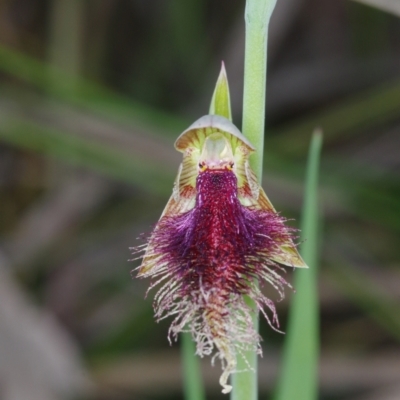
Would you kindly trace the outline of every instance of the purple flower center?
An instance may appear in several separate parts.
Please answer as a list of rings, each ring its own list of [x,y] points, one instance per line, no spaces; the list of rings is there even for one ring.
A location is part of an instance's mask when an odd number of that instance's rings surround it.
[[[219,288],[222,292],[231,293],[245,293],[247,289],[246,281],[257,275],[257,270],[267,263],[271,265],[266,258],[267,254],[277,250],[275,239],[283,234],[279,218],[275,213],[243,207],[237,196],[237,180],[235,175],[231,170],[207,170],[200,173],[197,179],[197,194],[195,207],[191,210],[178,216],[172,217],[165,217],[161,222],[159,233],[164,240],[158,241],[161,245],[160,251],[165,255],[164,259],[170,266],[177,279],[182,279],[184,283],[180,290],[198,290],[201,284],[204,291],[211,288]]]

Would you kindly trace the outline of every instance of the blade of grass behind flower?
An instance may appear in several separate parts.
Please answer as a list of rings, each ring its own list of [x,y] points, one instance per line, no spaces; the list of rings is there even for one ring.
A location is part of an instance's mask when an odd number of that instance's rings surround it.
[[[319,322],[318,311],[317,276],[318,232],[318,208],[317,191],[320,153],[322,142],[322,132],[316,131],[313,135],[309,152],[306,179],[305,197],[303,206],[301,238],[304,242],[301,247],[301,253],[309,268],[308,270],[296,270],[294,286],[296,290],[290,312],[281,373],[277,389],[276,400],[316,400],[318,393],[318,363],[319,343],[318,326]]]

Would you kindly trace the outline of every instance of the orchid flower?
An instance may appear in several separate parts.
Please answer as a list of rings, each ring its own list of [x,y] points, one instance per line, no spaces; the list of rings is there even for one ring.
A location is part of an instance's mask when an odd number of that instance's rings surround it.
[[[284,266],[307,268],[297,250],[292,237],[295,230],[285,225],[285,219],[276,212],[249,165],[249,157],[254,150],[253,146],[229,120],[219,115],[206,115],[196,121],[178,137],[174,147],[184,155],[174,185],[172,195],[146,244],[142,247],[135,247],[134,251],[142,260],[137,277],[153,279],[150,288],[158,286],[154,301],[155,316],[157,320],[173,317],[169,332],[169,340],[176,339],[180,332],[189,330],[196,344],[196,352],[199,356],[212,355],[221,360],[223,372],[219,380],[225,394],[231,390],[228,380],[231,373],[235,372],[237,356],[242,356],[244,351],[251,349],[261,353],[260,338],[252,324],[251,309],[244,300],[245,295],[252,299],[260,311],[274,329],[280,328],[274,303],[261,292],[263,282],[272,285],[283,299],[285,286],[290,286],[281,275]]]

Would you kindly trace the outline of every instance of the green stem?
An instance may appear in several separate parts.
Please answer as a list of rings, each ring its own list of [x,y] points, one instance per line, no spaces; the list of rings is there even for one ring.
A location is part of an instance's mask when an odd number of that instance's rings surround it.
[[[201,377],[201,373],[198,359],[195,355],[196,348],[193,340],[190,333],[181,333],[181,338],[182,342],[181,347],[181,351],[183,370],[183,374],[184,390],[185,400],[204,400],[205,398],[204,389]]]
[[[264,138],[265,114],[266,82],[267,60],[267,38],[269,21],[277,0],[247,0],[245,14],[246,29],[245,52],[244,86],[243,109],[243,120],[242,133],[247,136],[256,149],[256,151],[250,158],[251,166],[261,183],[262,173]]]
[[[245,12],[246,33],[245,48],[244,91],[243,106],[243,122],[242,131],[256,148],[256,152],[250,157],[250,163],[260,182],[262,177],[265,113],[266,81],[267,57],[267,36],[269,21],[277,0],[247,0]],[[233,389],[231,395],[231,400],[256,400],[258,396],[257,383],[257,354],[253,351],[244,352],[244,357],[238,357],[237,364],[237,371],[243,371],[232,376]],[[254,309],[253,318],[254,327],[258,330],[258,313],[254,305],[247,299],[248,304]]]

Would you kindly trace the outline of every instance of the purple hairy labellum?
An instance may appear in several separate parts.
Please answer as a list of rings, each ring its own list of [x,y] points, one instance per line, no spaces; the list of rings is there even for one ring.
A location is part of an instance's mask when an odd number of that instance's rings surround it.
[[[175,339],[181,331],[190,331],[196,343],[196,353],[201,356],[213,354],[221,360],[223,369],[220,381],[225,394],[231,390],[228,380],[230,374],[236,372],[236,359],[247,350],[254,350],[261,354],[260,339],[252,324],[252,310],[243,299],[245,295],[251,298],[273,328],[279,327],[274,303],[262,293],[259,286],[266,282],[272,285],[283,298],[284,287],[289,285],[280,274],[284,266],[297,267],[307,267],[297,251],[292,239],[293,229],[285,226],[285,219],[277,213],[259,184],[249,165],[248,159],[254,148],[230,121],[220,116],[208,115],[201,118],[179,136],[175,144],[176,150],[183,152],[183,160],[176,179],[172,195],[160,219],[143,248],[139,246],[132,250],[143,260],[138,270],[138,278],[151,277],[152,281],[150,288],[159,287],[154,302],[155,315],[158,321],[172,315],[173,319],[168,336]]]

